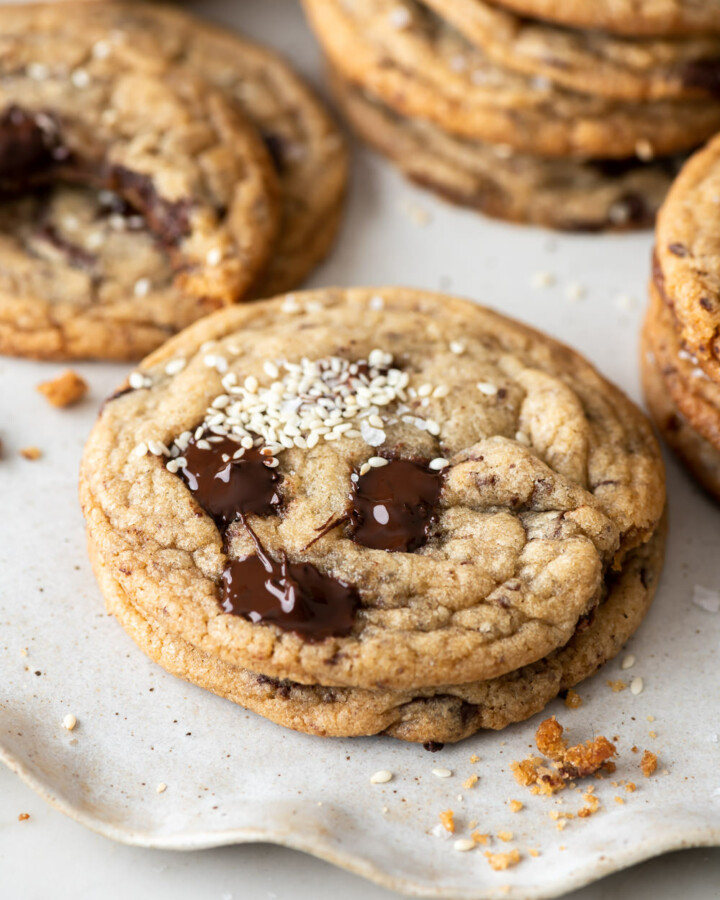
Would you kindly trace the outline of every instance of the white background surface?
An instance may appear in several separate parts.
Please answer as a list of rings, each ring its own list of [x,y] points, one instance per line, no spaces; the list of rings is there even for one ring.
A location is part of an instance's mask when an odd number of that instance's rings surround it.
[[[409,283],[463,293],[549,330],[581,349],[605,372],[637,398],[636,345],[651,238],[647,234],[616,238],[556,236],[541,231],[508,227],[444,205],[405,185],[383,162],[364,152],[357,152],[348,221],[332,259],[315,277],[312,283]],[[0,900],[33,900],[37,898],[126,898],[130,892],[163,900],[206,897],[221,900],[303,900],[332,898],[379,900],[395,895],[310,858],[276,847],[253,845],[190,853],[172,853],[123,847],[87,831],[40,801],[10,773],[0,769]],[[587,900],[623,896],[697,900],[720,897],[720,850],[698,850],[670,856],[608,879],[573,896]],[[317,82],[321,72],[316,52],[292,0],[246,0],[234,4],[218,1],[193,6],[234,22],[281,49]],[[683,577],[672,582],[681,590],[679,613],[687,609],[687,593],[695,577],[720,588],[720,568],[712,554],[699,555],[700,547],[717,546],[718,517],[671,464],[671,487],[694,504],[681,519],[682,527],[692,528],[691,508],[705,524],[702,535],[682,534],[675,539],[675,561],[683,559]],[[18,433],[8,433],[0,412],[1,437],[11,453],[28,442],[48,447],[50,416],[17,425]],[[0,360],[0,405],[20,373],[23,384],[31,385],[34,377],[25,364]],[[539,270],[551,272],[557,282],[544,290],[530,286]],[[96,390],[91,403],[101,400],[96,367],[84,365],[81,369]],[[582,284],[588,295],[573,304],[565,294],[572,283]],[[720,723],[700,722],[701,737]],[[712,763],[720,785],[720,750]],[[716,634],[718,622],[698,620]],[[48,378],[61,367],[47,366],[42,373]],[[30,812],[30,821],[17,822],[20,812]],[[699,684],[698,691],[717,690],[717,680],[707,688]],[[120,382],[123,369],[116,367],[112,379]],[[671,727],[671,710],[665,710],[665,726]],[[702,574],[689,570],[700,559]],[[686,739],[692,744],[699,736],[689,732]],[[42,416],[42,401],[33,400]],[[51,452],[43,464],[53,465]]]

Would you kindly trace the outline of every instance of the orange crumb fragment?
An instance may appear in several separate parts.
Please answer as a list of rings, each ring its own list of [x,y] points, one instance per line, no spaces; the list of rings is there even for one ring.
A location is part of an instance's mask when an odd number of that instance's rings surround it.
[[[616,803],[621,805],[625,803],[625,799],[620,796],[616,796],[615,795],[614,800]]]
[[[508,842],[512,841],[514,836],[512,831],[501,831],[497,833],[497,838],[504,842]]]
[[[465,789],[469,789],[473,788],[478,781],[480,777],[476,774],[472,774],[463,782],[463,786]]]
[[[29,819],[30,818],[30,814],[26,813],[22,813],[18,815],[18,821],[25,821]]]
[[[566,741],[562,738],[563,728],[553,716],[540,723],[536,732],[535,738],[536,744],[540,753],[552,759],[558,759],[562,757],[567,747]]]
[[[470,762],[473,764],[479,763],[480,759],[477,755],[473,754],[470,758]]]
[[[42,451],[38,448],[34,446],[30,446],[21,449],[20,453],[25,459],[33,461],[39,459],[42,455]]]
[[[609,680],[605,682],[615,693],[624,691],[627,687],[627,683],[621,680],[617,680],[613,681]]]
[[[649,736],[654,739],[655,738],[657,738],[657,733],[654,731],[649,731]]]
[[[516,848],[506,853],[492,853],[487,850],[485,854],[491,868],[496,871],[503,871],[519,863],[521,858],[519,851]]]
[[[656,771],[658,763],[657,756],[649,750],[645,750],[640,764],[641,769],[645,777],[649,777]]]
[[[509,805],[510,811],[513,813],[517,813],[523,809],[524,805],[521,801],[515,800],[510,800]]]
[[[576,709],[580,707],[583,703],[582,699],[578,693],[571,689],[568,691],[564,701],[564,705],[568,708],[572,709]]]
[[[476,831],[473,831],[470,836],[474,843],[483,845],[487,845],[489,840],[489,835],[480,833]]]
[[[584,794],[584,800],[586,801],[586,805],[577,812],[578,818],[586,818],[597,812],[600,807],[600,803],[597,797],[589,790]]]
[[[455,833],[454,811],[450,809],[439,813],[439,819],[444,828],[451,833]]]
[[[528,850],[529,855],[534,858],[536,858],[540,855],[539,851],[535,848],[532,848]]]
[[[631,748],[631,752],[636,753],[640,752],[639,751],[639,748],[635,745]]]
[[[73,370],[69,369],[53,379],[39,384],[36,389],[44,395],[51,405],[60,408],[69,406],[77,402],[84,397],[88,389],[87,382]]]
[[[562,819],[557,822],[556,829],[559,831],[563,831],[567,825],[567,821],[564,819]]]
[[[637,788],[636,784],[633,782],[627,782],[625,786],[625,790],[628,792],[635,792]]]

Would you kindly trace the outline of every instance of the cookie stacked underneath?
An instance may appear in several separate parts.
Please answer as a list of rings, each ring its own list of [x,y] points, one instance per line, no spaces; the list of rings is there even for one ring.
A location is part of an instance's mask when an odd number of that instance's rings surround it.
[[[658,218],[653,274],[650,286],[650,302],[643,333],[642,373],[647,402],[659,429],[668,443],[707,491],[720,501],[720,139],[715,139],[687,163],[671,190]]]
[[[720,8],[717,4],[667,3],[643,5],[623,0],[599,4],[586,0],[574,4],[509,0],[507,10],[502,0],[303,0],[309,20],[328,58],[337,101],[355,130],[413,179],[458,202],[502,218],[575,230],[625,229],[650,225],[683,155],[720,130]],[[567,27],[581,24],[584,11],[593,31]]]
[[[89,440],[82,463],[81,492],[91,559],[109,608],[144,651],[168,670],[286,726],[319,735],[389,734],[408,741],[455,741],[481,728],[500,728],[533,714],[617,653],[648,611],[664,557],[664,471],[649,424],[633,404],[576,353],[539,333],[466,301],[401,288],[314,291],[221,311],[190,327],[145,360],[124,389],[107,402]]]
[[[139,359],[189,323],[223,306],[295,287],[331,247],[341,217],[347,165],[345,146],[323,106],[286,63],[274,53],[169,6],[108,0],[101,3],[53,3],[2,7],[0,15],[0,343],[2,353],[48,358]]]

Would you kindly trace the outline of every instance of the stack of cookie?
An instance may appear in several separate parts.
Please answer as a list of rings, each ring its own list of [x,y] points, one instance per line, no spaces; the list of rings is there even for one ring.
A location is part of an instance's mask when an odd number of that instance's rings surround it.
[[[235,34],[215,28],[170,6],[112,1],[100,3],[57,3],[4,7],[0,12],[3,47],[0,75],[0,352],[44,358],[138,359],[197,318],[228,304],[285,290],[297,285],[330,248],[340,221],[348,165],[344,143],[322,105],[281,58]]]
[[[616,654],[638,626],[651,602],[663,564],[665,487],[661,458],[649,424],[637,408],[576,353],[541,334],[467,301],[404,288],[315,291],[234,307],[202,319],[147,358],[116,397],[107,402],[86,446],[81,473],[81,496],[92,562],[109,608],[143,650],[167,670],[289,727],[318,735],[388,734],[407,741],[456,741],[482,728],[497,729],[526,718]]]
[[[646,399],[659,429],[668,443],[699,481],[716,499],[720,500],[720,138],[716,138],[687,163],[671,190],[658,218],[653,274],[650,286],[650,303],[643,334],[642,370]]]
[[[303,0],[309,20],[330,62],[337,101],[357,133],[397,163],[406,174],[451,199],[502,218],[576,230],[622,229],[649,225],[677,169],[677,156],[692,150],[720,129],[720,6],[679,2],[643,5],[631,1],[556,3],[549,0]]]

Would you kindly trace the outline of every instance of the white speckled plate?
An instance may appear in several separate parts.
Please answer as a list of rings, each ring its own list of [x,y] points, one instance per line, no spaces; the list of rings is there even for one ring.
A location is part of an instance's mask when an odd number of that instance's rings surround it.
[[[638,662],[624,673],[616,661],[580,689],[584,705],[574,712],[557,703],[551,709],[580,741],[600,732],[619,740],[618,780],[634,780],[639,788],[632,795],[606,781],[593,781],[603,809],[590,819],[571,819],[561,833],[547,813],[576,811],[584,804],[580,794],[569,790],[554,800],[532,796],[513,781],[507,763],[527,755],[539,717],[500,734],[484,734],[435,755],[388,739],[343,741],[295,735],[171,677],[146,660],[104,610],[85,555],[82,521],[76,498],[76,474],[83,443],[101,401],[124,377],[122,366],[78,366],[92,385],[92,397],[77,409],[59,411],[49,408],[33,387],[63,367],[3,359],[0,363],[0,433],[5,451],[0,467],[0,684],[0,758],[46,799],[77,820],[114,839],[145,846],[186,849],[249,841],[270,841],[307,851],[402,892],[425,897],[552,897],[640,860],[680,847],[720,844],[720,693],[718,689],[720,614],[707,613],[690,602],[695,583],[720,590],[720,513],[670,464],[671,538],[664,581],[651,614],[629,648]],[[553,236],[541,231],[504,226],[441,204],[407,186],[380,160],[358,151],[349,219],[339,246],[314,283],[408,283],[466,294],[543,328],[582,349],[602,370],[637,398],[636,345],[651,241],[648,235],[617,238]],[[219,0],[202,6],[283,49],[317,78],[321,65],[293,0],[247,0],[230,8]],[[505,872],[492,872],[481,850],[463,854],[430,833],[442,810],[454,808],[461,838],[475,819],[481,832],[514,831],[513,843],[494,842],[492,850],[519,848],[523,863]],[[657,752],[661,770],[650,779],[642,778],[633,745]],[[638,676],[645,680],[642,694],[612,693],[605,681]],[[45,451],[42,460],[28,463],[17,451],[34,443]],[[556,283],[544,289],[530,287],[537,271],[552,272]],[[368,777],[379,768],[395,773],[390,784],[372,786]],[[572,303],[565,294],[573,282],[586,288],[586,298]],[[430,771],[439,764],[454,771],[453,778],[437,779]],[[68,711],[79,718],[74,732],[61,727]],[[473,790],[461,786],[473,771],[481,776]],[[507,808],[511,797],[526,804],[518,815]]]

